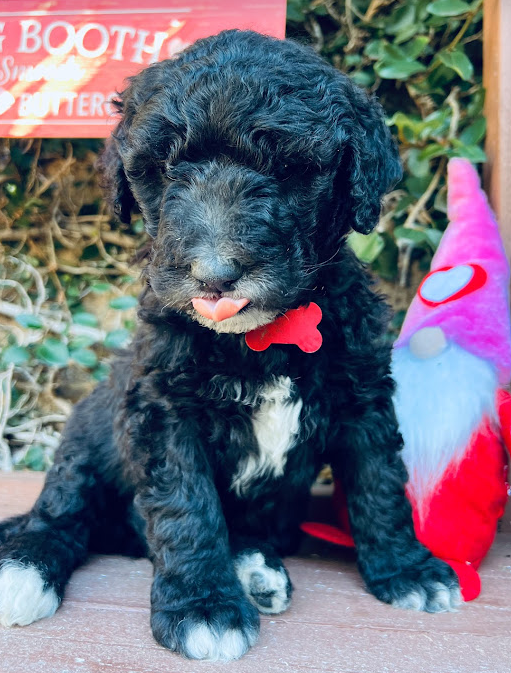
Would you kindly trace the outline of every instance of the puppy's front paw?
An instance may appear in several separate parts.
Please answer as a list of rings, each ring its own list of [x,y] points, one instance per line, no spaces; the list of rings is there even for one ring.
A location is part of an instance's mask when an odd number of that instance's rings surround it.
[[[400,574],[387,579],[370,584],[369,589],[379,599],[396,607],[434,613],[455,611],[462,604],[462,599],[457,576],[450,566],[437,558],[429,557],[426,561],[419,565],[405,570]]]
[[[191,659],[226,662],[240,658],[256,641],[259,633],[259,618],[256,609],[244,598],[223,603],[221,597],[212,595],[207,600],[176,610],[152,610],[151,625],[155,639],[162,645]]]
[[[58,608],[60,601],[54,589],[45,585],[45,581],[34,565],[25,565],[19,561],[7,560],[0,564],[0,623],[4,626],[25,626],[45,617],[52,616]]]
[[[288,608],[291,600],[292,585],[285,567],[280,561],[273,563],[273,567],[269,565],[263,554],[259,551],[249,551],[239,555],[235,561],[235,571],[250,602],[263,614],[280,614]]]

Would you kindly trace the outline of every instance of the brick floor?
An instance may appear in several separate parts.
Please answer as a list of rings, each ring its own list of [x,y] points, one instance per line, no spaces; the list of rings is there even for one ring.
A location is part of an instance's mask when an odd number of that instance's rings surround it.
[[[434,615],[401,611],[379,603],[364,591],[351,554],[322,543],[307,541],[300,556],[285,560],[295,586],[292,608],[280,617],[262,617],[261,636],[255,647],[239,661],[226,665],[187,661],[157,645],[152,639],[149,627],[149,592],[152,574],[149,561],[114,557],[95,557],[73,575],[63,604],[54,617],[23,628],[0,629],[0,673],[216,673],[222,671],[236,673],[511,673],[511,513],[510,508],[491,552],[481,568],[483,591],[476,601],[466,604],[457,613]],[[27,510],[42,487],[41,474],[0,474],[0,518]]]

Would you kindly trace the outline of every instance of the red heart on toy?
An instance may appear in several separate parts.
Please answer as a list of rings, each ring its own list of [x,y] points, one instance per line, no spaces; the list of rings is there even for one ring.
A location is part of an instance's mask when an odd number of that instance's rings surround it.
[[[247,333],[245,339],[248,346],[255,351],[264,351],[273,343],[278,344],[295,344],[303,351],[307,353],[317,352],[322,344],[322,336],[317,327],[322,318],[322,310],[316,303],[310,303],[309,305],[290,310],[285,314],[269,324]]]
[[[487,274],[484,268],[477,264],[465,264],[454,266],[446,266],[432,271],[425,276],[418,289],[418,296],[427,306],[436,307],[461,298],[475,291],[483,286],[486,282],[487,278]]]

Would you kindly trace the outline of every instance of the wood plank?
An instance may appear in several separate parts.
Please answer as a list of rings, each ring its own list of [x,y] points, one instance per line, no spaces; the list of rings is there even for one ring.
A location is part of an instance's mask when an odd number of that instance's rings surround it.
[[[511,533],[500,533],[482,568],[483,591],[479,599],[463,606],[457,613],[434,615],[397,610],[378,602],[365,591],[356,567],[353,554],[323,543],[308,540],[300,556],[286,559],[295,588],[292,607],[282,616],[262,618],[260,641],[240,661],[229,664],[228,670],[234,673],[330,673],[509,673],[511,656]],[[147,560],[96,556],[74,573],[66,592],[66,599],[54,617],[23,628],[0,629],[0,671],[7,673],[157,673],[225,671],[226,665],[186,661],[156,644],[149,629],[149,594],[152,575],[151,564]],[[0,475],[0,517],[28,509],[42,486],[41,475]]]
[[[511,2],[507,0],[484,0],[483,31],[483,84],[486,90],[485,109],[488,125],[485,149],[488,156],[488,162],[484,167],[484,183],[492,205],[497,214],[505,247],[511,258],[511,41],[509,37],[511,33]]]

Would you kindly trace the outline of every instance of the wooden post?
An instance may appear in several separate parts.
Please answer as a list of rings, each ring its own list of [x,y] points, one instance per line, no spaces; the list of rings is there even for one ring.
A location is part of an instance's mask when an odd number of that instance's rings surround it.
[[[504,243],[509,257],[511,257],[511,0],[484,0],[483,31],[483,83],[486,90],[485,112],[488,124],[486,143],[486,150],[488,161],[484,168],[484,183],[492,205],[497,215]]]

